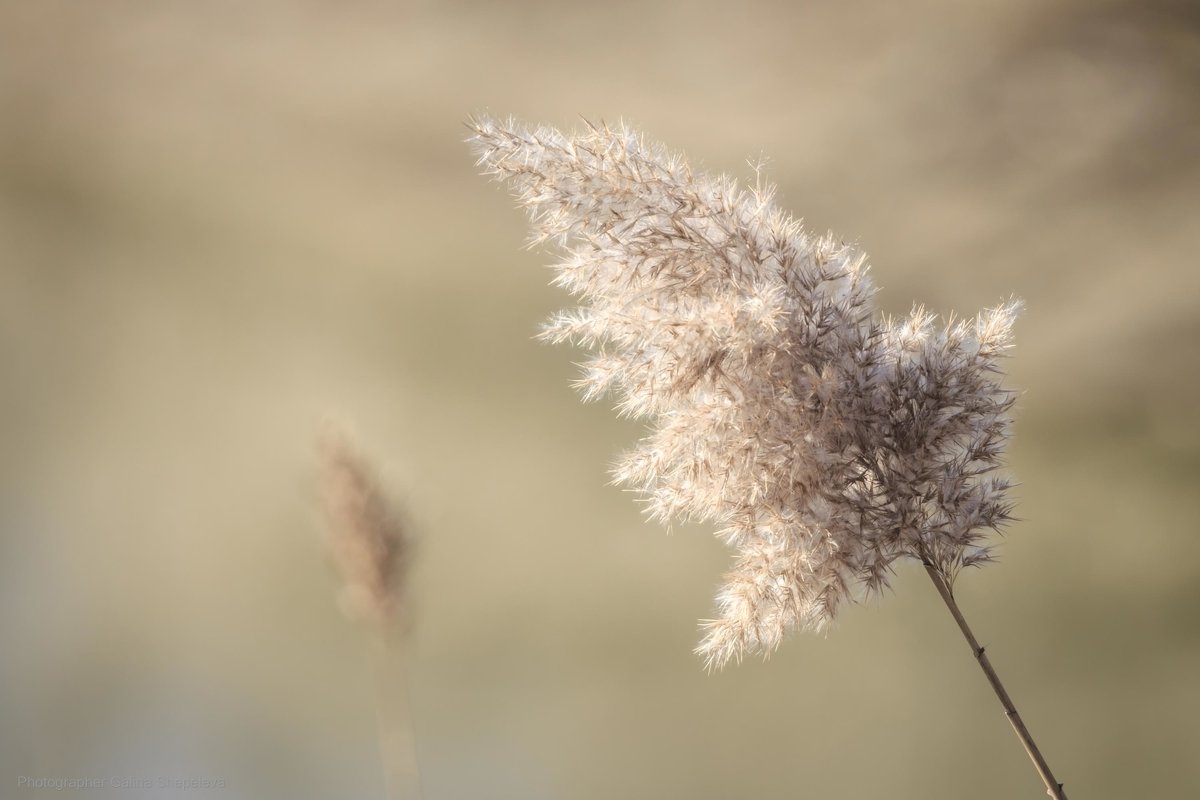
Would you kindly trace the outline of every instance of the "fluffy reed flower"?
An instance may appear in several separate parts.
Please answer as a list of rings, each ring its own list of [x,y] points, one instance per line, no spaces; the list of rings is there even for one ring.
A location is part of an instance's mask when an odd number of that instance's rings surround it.
[[[813,236],[774,204],[773,187],[740,188],[730,179],[693,172],[686,161],[624,127],[590,126],[575,135],[482,117],[470,121],[472,145],[485,172],[507,183],[532,219],[532,242],[558,245],[555,283],[579,298],[580,306],[552,317],[542,335],[552,342],[570,341],[593,350],[578,384],[587,400],[613,393],[620,412],[648,420],[648,435],[613,468],[616,480],[641,491],[654,518],[713,521],[738,555],[717,597],[718,619],[704,622],[705,636],[696,651],[714,668],[754,651],[769,654],[792,628],[818,629],[833,620],[843,602],[885,587],[897,559],[918,559],[950,583],[961,568],[991,560],[987,534],[1009,519],[1008,482],[998,474],[1014,395],[1000,386],[1000,359],[1008,347],[1019,302],[1009,301],[972,319],[942,324],[919,308],[898,321],[875,314],[864,254],[830,236]]]
[[[348,616],[381,625],[389,624],[396,616],[401,603],[404,578],[412,552],[412,544],[405,521],[384,492],[371,465],[344,430],[329,423],[318,438],[321,500],[326,521],[326,539],[329,552],[344,582],[339,597],[339,605]]]

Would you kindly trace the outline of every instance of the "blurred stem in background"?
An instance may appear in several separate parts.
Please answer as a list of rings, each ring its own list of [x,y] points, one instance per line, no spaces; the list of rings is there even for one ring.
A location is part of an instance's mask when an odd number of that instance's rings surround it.
[[[385,776],[388,800],[420,800],[423,795],[410,708],[407,674],[407,655],[403,635],[394,630],[380,628],[372,638],[370,652],[375,680],[379,745]]]
[[[1056,800],[1067,800],[1062,784],[1057,781],[1016,708],[1001,680],[991,664],[984,647],[980,645],[953,596],[951,585],[937,568],[930,561],[925,561],[924,566],[940,596],[958,625],[993,690],[997,696],[1014,731],[1046,787],[1047,794]]]

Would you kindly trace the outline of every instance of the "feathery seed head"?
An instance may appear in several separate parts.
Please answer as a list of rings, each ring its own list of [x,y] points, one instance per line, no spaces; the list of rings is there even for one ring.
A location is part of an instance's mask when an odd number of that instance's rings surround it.
[[[412,554],[412,543],[405,520],[383,490],[372,466],[343,429],[329,422],[318,438],[321,498],[326,522],[326,541],[331,556],[344,582],[338,603],[348,616],[381,625],[391,623],[400,608],[406,573]]]
[[[614,468],[614,478],[643,492],[653,518],[713,521],[738,555],[717,597],[718,619],[706,623],[698,652],[712,668],[752,652],[770,653],[791,628],[818,629],[831,621],[844,601],[885,587],[896,560],[909,557],[932,565],[950,580],[961,568],[990,560],[986,534],[1009,519],[1008,482],[992,474],[1000,464],[1014,395],[999,386],[999,360],[1009,346],[1019,301],[1008,302],[968,322],[941,325],[920,307],[898,322],[875,315],[865,255],[829,235],[814,237],[774,204],[773,186],[743,190],[728,178],[693,173],[686,161],[624,127],[588,125],[576,135],[482,117],[470,120],[472,145],[485,172],[508,184],[532,220],[532,244],[553,243],[562,251],[554,282],[578,298],[580,306],[552,317],[541,335],[551,342],[573,341],[594,351],[576,385],[587,400],[612,393],[620,412],[649,420],[648,433]]]

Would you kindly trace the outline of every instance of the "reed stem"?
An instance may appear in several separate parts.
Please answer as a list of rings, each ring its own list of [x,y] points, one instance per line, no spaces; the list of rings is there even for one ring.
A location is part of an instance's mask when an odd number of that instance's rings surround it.
[[[386,796],[389,800],[421,800],[423,793],[415,745],[406,678],[404,654],[395,634],[381,629],[372,642],[372,664],[376,682],[378,735],[380,751],[385,776]]]
[[[952,590],[945,577],[927,560],[924,565],[939,594],[958,625],[993,690],[997,696],[1014,731],[1046,787],[1046,793],[1055,800],[1066,800],[1066,795],[1062,784],[1057,781],[1026,726],[998,675],[992,666],[984,648],[978,642],[954,598]]]

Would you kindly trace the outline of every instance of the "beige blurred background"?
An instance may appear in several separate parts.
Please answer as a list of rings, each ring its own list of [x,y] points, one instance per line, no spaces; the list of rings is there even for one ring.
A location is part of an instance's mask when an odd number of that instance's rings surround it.
[[[380,798],[383,792],[364,634],[340,618],[319,539],[312,441],[324,413],[348,416],[422,523],[410,694],[428,799],[1037,798],[1042,790],[964,644],[921,571],[902,568],[889,598],[850,609],[828,636],[797,635],[773,658],[706,676],[690,651],[729,556],[705,528],[665,530],[644,522],[631,496],[607,485],[606,465],[639,431],[601,404],[583,407],[569,387],[579,354],[533,342],[539,322],[566,299],[546,285],[548,254],[521,250],[526,224],[504,191],[475,174],[461,121],[478,110],[570,127],[587,118],[629,121],[709,169],[750,176],[745,159],[763,156],[785,207],[870,252],[884,309],[903,313],[914,301],[967,314],[1014,293],[1027,299],[1010,378],[1024,392],[1011,456],[1021,502],[998,565],[963,576],[960,599],[1073,799],[1200,796],[1200,539],[1196,519],[1200,370],[1200,12],[1192,2],[531,2],[9,2],[0,9],[0,542],[0,797]],[[19,776],[224,778],[224,791],[31,791]]]

